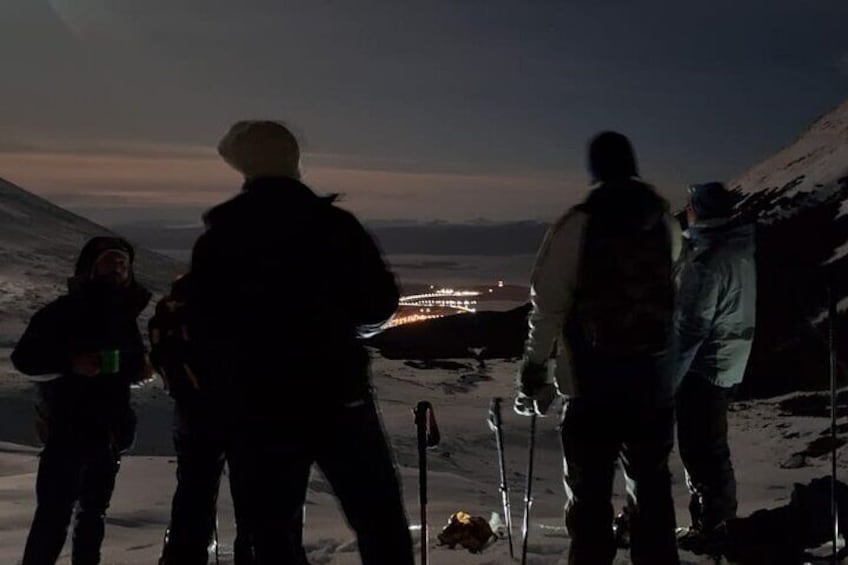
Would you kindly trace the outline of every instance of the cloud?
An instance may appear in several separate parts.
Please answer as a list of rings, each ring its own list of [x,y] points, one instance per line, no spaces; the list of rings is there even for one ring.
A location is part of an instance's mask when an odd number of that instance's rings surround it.
[[[439,218],[457,220],[484,217],[495,219],[522,219],[528,217],[551,217],[553,211],[577,202],[585,190],[584,173],[547,172],[435,172],[415,171],[411,163],[397,163],[403,170],[379,167],[376,161],[361,167],[353,166],[354,157],[340,155],[306,154],[303,169],[306,182],[318,192],[343,193],[342,205],[368,218],[405,217]],[[159,145],[109,145],[109,151],[97,152],[95,143],[81,151],[26,151],[0,152],[0,176],[70,207],[125,207],[148,211],[152,208],[182,207],[188,209],[210,206],[231,196],[241,184],[241,178],[208,148]]]

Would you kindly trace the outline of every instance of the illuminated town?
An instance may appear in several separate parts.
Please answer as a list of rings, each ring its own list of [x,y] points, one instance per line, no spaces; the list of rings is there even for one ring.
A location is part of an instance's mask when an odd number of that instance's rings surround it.
[[[385,328],[421,322],[451,315],[474,313],[481,309],[501,309],[506,305],[511,307],[519,304],[527,298],[527,288],[505,285],[503,281],[497,281],[496,285],[461,289],[438,287],[434,285],[412,289],[414,293],[402,296],[398,310],[394,317],[387,322]]]

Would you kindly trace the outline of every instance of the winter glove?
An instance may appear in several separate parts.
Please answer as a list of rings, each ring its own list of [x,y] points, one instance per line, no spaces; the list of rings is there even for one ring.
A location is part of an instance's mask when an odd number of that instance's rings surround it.
[[[558,396],[558,391],[556,385],[548,380],[547,365],[532,363],[525,359],[522,363],[517,378],[517,393],[514,405],[514,409],[516,413],[527,416],[536,415],[544,415]]]

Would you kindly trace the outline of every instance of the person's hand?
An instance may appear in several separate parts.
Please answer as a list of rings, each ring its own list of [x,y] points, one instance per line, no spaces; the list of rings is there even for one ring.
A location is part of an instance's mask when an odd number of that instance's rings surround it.
[[[545,414],[559,394],[556,385],[549,380],[547,365],[533,363],[525,359],[520,366],[516,381],[517,394],[514,405],[514,409],[518,414],[528,416]]]
[[[514,410],[517,414],[525,416],[533,416],[531,415],[545,416],[550,407],[559,395],[556,385],[553,383],[546,383],[535,390],[535,394],[531,396],[523,393],[519,391],[516,396],[514,404]]]
[[[74,354],[71,359],[71,370],[74,374],[82,376],[91,377],[99,375],[101,367],[101,359],[99,353],[80,353],[78,354]]]

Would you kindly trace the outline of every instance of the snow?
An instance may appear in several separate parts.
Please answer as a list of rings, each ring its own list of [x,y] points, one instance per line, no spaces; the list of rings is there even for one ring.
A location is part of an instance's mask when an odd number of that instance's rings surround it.
[[[737,187],[747,194],[772,189],[788,187],[787,196],[804,193],[827,196],[838,189],[838,180],[848,175],[848,100],[831,112],[821,117],[796,141],[773,156],[760,163],[729,183],[731,187]]]
[[[511,397],[515,363],[489,361],[484,380],[460,378],[476,371],[473,363],[460,370],[413,369],[402,362],[376,358],[374,364],[374,379],[385,422],[400,468],[407,511],[412,525],[418,524],[416,435],[411,410],[423,398],[433,403],[444,443],[429,453],[431,561],[432,565],[510,563],[506,541],[497,542],[478,555],[436,547],[436,535],[454,511],[461,510],[488,518],[492,512],[501,512],[495,442],[486,422],[489,400],[494,396]],[[124,460],[109,515],[103,562],[107,564],[135,565],[155,563],[168,517],[174,482],[175,461],[171,453],[168,419],[170,401],[157,384],[135,391],[140,420],[139,448]],[[739,484],[740,514],[785,503],[795,482],[804,482],[829,472],[828,456],[808,458],[808,467],[784,469],[779,466],[829,427],[827,419],[781,415],[780,399],[736,404],[730,416],[730,437]],[[16,563],[19,559],[34,506],[33,488],[37,463],[31,440],[30,386],[6,367],[0,366],[0,442],[0,480],[0,563]],[[533,518],[530,542],[531,564],[564,565],[568,539],[562,526],[562,467],[556,416],[539,420],[536,449]],[[347,527],[323,477],[315,471],[309,487],[305,544],[313,564],[359,564],[352,532]],[[504,403],[504,428],[515,536],[520,536],[528,420],[512,413]],[[231,503],[225,484],[222,490],[219,527],[221,563],[229,563],[233,532]],[[672,465],[674,491],[679,524],[687,524],[687,499],[682,466],[675,455]],[[616,508],[623,504],[623,486],[619,478],[615,498]],[[629,563],[626,552],[620,551],[616,563]],[[695,556],[683,555],[684,563],[701,563]],[[69,563],[66,550],[60,564]],[[847,464],[839,463],[843,474]]]
[[[730,187],[737,188],[745,195],[752,197],[764,192],[774,193],[777,198],[772,207],[758,218],[759,223],[769,224],[790,218],[801,211],[835,199],[842,201],[838,218],[848,214],[848,205],[845,201],[845,192],[848,188],[848,100],[832,111],[819,118],[794,142],[771,157],[763,161],[729,183]],[[834,249],[830,257],[824,264],[831,264],[848,256],[848,241]]]
[[[73,272],[73,264],[80,249],[87,239],[96,235],[116,235],[108,230],[30,193],[0,178],[0,269],[0,280],[5,286],[0,290],[11,291],[20,298],[21,293],[26,294],[23,304],[8,297],[0,299],[27,307],[32,306],[32,298],[56,295],[56,289],[63,287],[67,277]],[[142,281],[158,290],[164,288],[183,267],[176,261],[141,249],[137,255],[137,271],[142,274]]]

